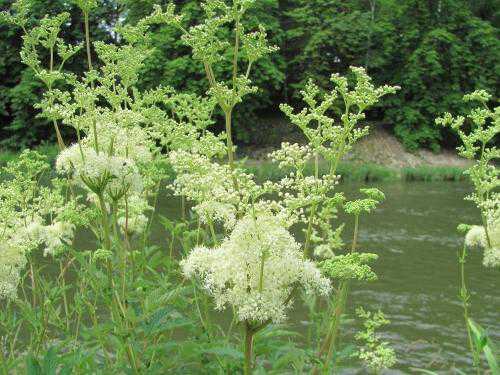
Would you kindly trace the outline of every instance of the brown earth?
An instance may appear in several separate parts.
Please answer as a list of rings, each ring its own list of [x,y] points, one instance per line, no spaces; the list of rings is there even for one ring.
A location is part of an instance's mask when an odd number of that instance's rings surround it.
[[[353,161],[369,162],[395,168],[428,166],[467,167],[471,162],[466,159],[459,157],[455,151],[449,150],[443,150],[437,153],[424,149],[414,152],[407,151],[397,138],[382,129],[376,128],[371,130],[371,134],[359,142],[352,151],[345,159]]]
[[[458,156],[456,152],[451,150],[443,150],[437,153],[424,149],[414,152],[407,151],[398,139],[387,131],[381,128],[372,128],[369,135],[357,143],[352,151],[343,159],[347,161],[376,164],[398,169],[408,167],[430,166],[445,167],[466,167],[470,165],[469,161]],[[262,160],[267,158],[267,154],[277,148],[272,146],[259,147],[243,148],[239,150],[243,155],[256,160]],[[293,142],[301,142],[295,137],[291,137],[286,141]]]

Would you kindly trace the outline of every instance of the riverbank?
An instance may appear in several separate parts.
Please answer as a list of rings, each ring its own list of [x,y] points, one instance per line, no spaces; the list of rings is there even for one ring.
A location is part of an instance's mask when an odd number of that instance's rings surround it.
[[[438,152],[433,152],[427,149],[421,149],[414,152],[408,151],[396,137],[381,126],[371,125],[370,134],[358,141],[344,159],[344,161],[362,164],[373,164],[395,169],[430,167],[456,167],[465,169],[471,165],[469,160],[459,157],[455,150],[449,150],[443,149]],[[284,135],[278,140],[271,139],[272,144],[266,143],[259,144],[252,146],[243,146],[238,149],[239,154],[250,159],[262,160],[266,159],[267,154],[278,148],[281,141],[292,143],[303,143],[304,141],[301,136],[294,132],[286,131],[290,124],[286,123],[281,125],[280,132]]]
[[[341,177],[341,181],[352,182],[367,182],[410,181],[461,181],[465,180],[464,167],[452,166],[423,166],[399,168],[394,168],[372,163],[364,163],[344,161],[339,164],[337,172]],[[258,181],[269,180],[276,180],[285,175],[283,171],[279,169],[277,165],[267,161],[251,159],[247,159],[245,163],[245,168],[256,176]],[[327,172],[327,167],[325,163],[320,163],[319,171],[320,175]],[[313,174],[313,165],[309,164],[306,169],[309,174]]]
[[[369,135],[358,142],[339,165],[338,172],[342,179],[348,181],[362,181],[369,182],[399,180],[410,181],[460,181],[465,179],[464,171],[470,166],[470,161],[460,157],[452,150],[443,150],[437,153],[422,149],[415,152],[408,152],[397,138],[381,127],[373,126]],[[284,173],[267,160],[267,155],[278,147],[269,145],[265,147],[253,146],[251,147],[242,147],[239,151],[239,156],[247,158],[246,166],[260,179],[268,178],[273,179],[278,178]],[[292,143],[299,143],[303,141],[292,133],[283,132],[285,135],[283,140]],[[320,166],[320,171],[325,168]]]
[[[460,158],[454,153],[448,150],[437,153],[433,153],[427,150],[420,150],[415,153],[407,152],[395,137],[381,129],[374,129],[371,135],[359,142],[356,146],[339,165],[338,172],[343,181],[370,182],[381,182],[402,180],[407,181],[460,181],[465,179],[464,172],[470,164],[467,160]],[[261,181],[266,179],[275,180],[284,176],[284,172],[280,170],[276,164],[271,163],[267,157],[268,153],[272,151],[277,147],[254,147],[240,147],[238,154],[240,158],[245,160],[244,167]],[[47,156],[50,162],[54,162],[58,152],[57,146],[45,144],[34,149]],[[11,151],[0,151],[0,166],[6,165],[8,161],[15,159],[20,153]],[[326,165],[320,162],[320,173],[326,173]],[[308,173],[312,173],[313,168],[310,164]]]

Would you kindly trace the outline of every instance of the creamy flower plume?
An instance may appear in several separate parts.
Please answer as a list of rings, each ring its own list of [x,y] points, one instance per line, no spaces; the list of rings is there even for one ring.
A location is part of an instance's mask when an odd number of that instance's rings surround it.
[[[56,168],[58,172],[69,174],[79,183],[95,192],[106,192],[112,197],[117,197],[121,196],[127,192],[141,192],[143,187],[142,179],[134,160],[120,156],[114,156],[104,152],[96,152],[93,148],[87,147],[81,149],[79,144],[74,144],[61,152],[56,161]]]
[[[313,262],[303,259],[299,245],[276,217],[259,213],[258,217],[247,216],[238,221],[230,237],[225,240],[219,248],[211,249],[203,247],[195,248],[182,263],[183,273],[188,277],[199,276],[203,280],[205,288],[214,296],[217,308],[222,309],[229,305],[233,306],[240,320],[256,321],[263,322],[269,320],[279,322],[285,319],[285,312],[290,303],[290,294],[294,286],[301,286],[309,293],[315,291],[324,295],[329,294],[330,286],[328,279],[324,278]]]
[[[480,247],[484,249],[483,260],[483,265],[487,267],[496,267],[500,266],[500,220],[491,221],[488,225],[488,234],[483,226],[472,226],[467,233],[465,239],[465,244],[469,247]]]
[[[14,244],[7,241],[0,243],[0,299],[7,298],[15,298],[18,286],[21,278],[20,273],[25,266],[27,261],[26,258],[24,248],[21,244]]]
[[[199,216],[203,223],[219,222],[229,229],[234,226],[237,213],[245,208],[261,188],[253,180],[253,176],[246,174],[238,169],[233,171],[227,166],[212,161],[204,155],[182,151],[174,151],[169,154],[169,160],[176,174],[176,178],[172,186],[175,194],[184,196],[195,203],[193,209]],[[238,180],[238,190],[233,181]]]

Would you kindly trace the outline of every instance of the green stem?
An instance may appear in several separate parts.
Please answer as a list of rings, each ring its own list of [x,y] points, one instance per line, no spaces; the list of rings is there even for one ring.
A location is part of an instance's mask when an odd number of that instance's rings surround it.
[[[54,61],[54,49],[53,45],[49,47],[50,60],[49,67],[51,73],[53,71]]]
[[[308,225],[306,235],[304,247],[304,259],[308,259],[310,255],[310,243],[312,234],[312,230],[313,220],[317,210],[317,206],[318,205],[314,204],[311,209],[311,213],[309,217]]]
[[[102,194],[98,194],[98,198],[100,206],[102,219],[102,224],[104,233],[103,244],[106,250],[111,250],[110,230],[109,227],[108,214],[105,203],[103,195]]]
[[[32,306],[35,307],[37,303],[36,294],[36,284],[34,272],[33,264],[30,257],[29,263],[30,265],[30,270],[29,274],[30,274],[31,285],[32,291],[31,289],[32,295]]]
[[[488,223],[486,215],[482,212],[481,215],[481,217],[484,229],[485,229],[485,233],[488,247],[491,248],[491,243],[488,226]]]
[[[239,13],[235,21],[235,43],[234,47],[233,64],[233,90],[235,89],[236,85],[236,80],[238,72],[238,62],[239,48],[240,20],[240,16]]]
[[[226,132],[227,148],[228,160],[230,168],[233,172],[234,168],[234,157],[232,135],[232,110],[230,110],[225,112],[225,120]]]
[[[471,329],[469,325],[469,305],[470,295],[467,289],[465,277],[465,266],[467,255],[467,250],[465,242],[462,251],[458,258],[460,271],[460,296],[464,312],[464,317],[465,323],[467,330],[468,341],[469,347],[473,356],[473,364],[476,368],[477,374],[480,374],[479,363],[479,356],[477,351],[475,348],[473,341]]]
[[[251,60],[248,64],[246,72],[245,77],[248,78],[250,74],[252,65],[253,63]]]
[[[116,202],[112,204],[112,209],[113,231],[116,243],[122,245],[119,246],[120,250],[120,256],[121,260],[120,265],[121,287],[121,294],[122,300],[125,300],[126,282],[127,255],[126,249],[122,241],[118,230],[117,213],[118,211],[117,204]]]
[[[211,218],[210,217],[208,223],[209,227],[213,242],[214,246],[217,246],[218,241],[217,240],[216,234],[214,228],[213,222]]]
[[[309,218],[304,247],[304,259],[308,259],[310,255],[310,241],[311,241],[313,221],[317,211],[317,204],[313,204]],[[316,180],[319,178],[319,157],[318,152],[315,153],[314,162],[314,173]]]
[[[65,273],[65,269],[63,268],[62,261],[59,261],[60,271],[60,278],[62,285],[62,291],[64,308],[65,314],[66,324],[66,328],[69,332],[70,325],[69,320],[69,312],[66,293]]]
[[[175,237],[175,231],[172,231],[171,242],[170,240],[169,251],[169,258],[171,262],[173,257],[173,252]]]
[[[93,69],[92,64],[91,52],[90,43],[89,21],[89,15],[88,11],[84,11],[84,23],[85,33],[86,47],[87,57],[88,67],[89,71]]]
[[[94,140],[94,146],[96,153],[99,153],[99,146],[98,139],[97,128],[95,119],[93,119],[92,124],[92,128]]]
[[[47,331],[48,327],[48,317],[45,310],[45,303],[40,303],[40,308],[43,326],[41,332],[40,332],[38,341],[35,350],[35,355],[36,357],[39,353],[41,348],[42,348]],[[45,300],[45,299],[42,292],[41,299],[41,300]]]
[[[326,357],[322,363],[322,371],[326,374],[330,366],[333,356],[337,336],[339,331],[341,315],[342,315],[347,297],[348,287],[347,281],[342,281],[339,289],[336,294],[334,303],[330,315],[332,315],[332,319],[329,326],[327,335],[324,340],[320,348],[318,355],[320,362],[326,353]],[[320,373],[320,368],[317,364],[313,369],[312,374],[316,375]]]
[[[244,375],[251,375],[253,371],[252,369],[253,367],[253,346],[254,332],[249,323],[245,321],[245,352],[244,371]]]
[[[359,215],[355,215],[355,224],[354,229],[353,240],[351,250],[351,252],[355,252],[356,250],[357,242],[359,227]]]
[[[342,281],[339,289],[336,294],[333,314],[328,333],[322,345],[318,356],[320,361],[326,353],[326,357],[323,363],[323,371],[327,374],[334,355],[336,342],[340,328],[341,317],[345,309],[349,287],[349,281],[347,280]],[[356,248],[359,230],[359,215],[355,215],[355,222],[353,234],[353,240],[351,248],[351,252],[355,252]],[[313,374],[318,374],[319,370],[316,366],[313,371]]]
[[[56,121],[54,120],[53,119],[53,124],[56,134],[57,141],[59,150],[61,151],[65,149],[65,147],[66,147],[64,142],[58,125]]]

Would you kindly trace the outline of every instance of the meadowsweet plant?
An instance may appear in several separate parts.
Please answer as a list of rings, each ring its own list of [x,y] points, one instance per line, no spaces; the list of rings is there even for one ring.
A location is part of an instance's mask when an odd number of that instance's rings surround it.
[[[21,281],[21,275],[26,266],[32,259],[32,251],[41,247],[44,256],[56,256],[72,243],[75,225],[71,220],[68,210],[73,208],[64,204],[60,191],[55,190],[51,191],[39,185],[39,180],[49,168],[44,156],[32,151],[25,151],[20,155],[19,160],[9,163],[2,171],[3,180],[0,186],[2,221],[2,257],[0,285],[0,298],[14,299],[17,294],[17,289]],[[33,283],[35,276],[31,273]]]
[[[200,218],[200,222],[209,225],[215,246],[218,242],[213,223],[221,223],[227,232],[234,230],[223,241],[220,249],[195,248],[183,265],[186,276],[198,275],[210,293],[214,295],[218,308],[231,305],[239,319],[245,321],[246,336],[245,371],[250,373],[252,366],[252,335],[271,321],[278,321],[256,302],[255,291],[259,299],[281,315],[296,291],[298,284],[292,289],[293,271],[289,276],[291,281],[278,283],[283,290],[274,290],[276,297],[272,302],[264,295],[269,294],[266,274],[276,272],[270,268],[276,261],[267,260],[267,253],[279,252],[277,246],[260,246],[259,230],[271,231],[272,225],[259,229],[259,222],[273,216],[284,232],[291,226],[307,225],[302,258],[316,268],[320,264],[314,261],[334,257],[334,252],[342,248],[341,234],[343,226],[333,229],[331,222],[345,202],[343,194],[333,191],[340,177],[335,174],[339,162],[356,141],[368,133],[368,127],[360,128],[356,126],[364,117],[364,111],[375,104],[384,95],[395,92],[396,87],[375,87],[363,69],[352,67],[354,86],[350,85],[348,78],[332,74],[333,90],[325,93],[311,81],[302,93],[307,107],[296,114],[288,104],[281,107],[292,123],[300,128],[308,141],[307,145],[286,144],[269,156],[290,173],[285,178],[275,183],[256,184],[253,177],[235,167],[231,134],[231,115],[234,108],[246,95],[255,91],[250,82],[251,67],[261,56],[274,50],[265,43],[265,32],[261,26],[257,32],[245,34],[243,16],[254,1],[233,1],[230,5],[222,1],[206,1],[202,5],[207,17],[204,23],[185,29],[180,16],[176,16],[172,7],[168,8],[170,23],[182,31],[184,42],[192,48],[194,59],[201,61],[209,82],[209,95],[215,99],[225,116],[228,167],[212,162],[208,156],[175,152],[170,157],[177,175],[174,185],[178,194],[186,196],[196,203],[194,207]],[[324,347],[319,354],[326,369],[331,360],[346,293],[343,279],[339,294],[334,299],[338,306],[328,320],[336,321],[325,339]],[[376,189],[363,191],[367,199],[346,203],[346,211],[355,216],[356,225],[352,253],[356,250],[359,215],[371,211],[384,195]],[[257,239],[237,250],[231,245],[235,240],[234,234],[250,216],[258,224],[253,226]],[[374,255],[346,256],[347,262],[354,268],[369,267],[367,257],[373,260]],[[215,76],[214,68],[229,68],[231,80],[227,82]],[[319,177],[319,159],[328,161],[330,173]],[[305,167],[311,158],[315,164],[315,173],[311,176],[304,174]],[[250,243],[256,260],[244,256]],[[343,112],[337,123],[333,113],[339,106]],[[232,295],[238,290],[244,290],[240,303]],[[242,60],[247,65],[246,74],[238,74]],[[277,193],[278,199],[268,199],[271,192]],[[324,269],[335,268],[333,259]],[[264,206],[269,212],[263,217],[260,213]],[[242,314],[245,311],[254,311],[251,315]],[[228,39],[228,28],[233,32]]]
[[[398,88],[389,86],[375,87],[363,69],[352,67],[352,82],[348,78],[333,74],[331,80],[334,86],[332,90],[326,92],[310,81],[302,93],[306,107],[296,114],[288,104],[280,107],[290,119],[292,123],[300,128],[309,142],[306,146],[283,144],[281,149],[270,156],[279,163],[280,167],[290,169],[289,175],[278,183],[283,196],[283,204],[305,227],[304,258],[315,258],[325,274],[338,284],[334,298],[329,301],[329,308],[320,330],[327,334],[317,338],[322,341],[317,356],[321,364],[313,368],[313,372],[328,371],[335,358],[337,340],[348,294],[350,279],[373,280],[377,277],[370,268],[369,264],[378,257],[374,254],[359,253],[357,244],[360,215],[372,212],[385,197],[383,193],[377,189],[360,189],[365,198],[352,201],[348,201],[342,192],[337,191],[336,182],[340,179],[336,174],[339,162],[352,147],[354,143],[368,133],[368,127],[358,128],[357,124],[364,119],[364,111],[376,103],[382,96],[395,92]],[[350,251],[342,251],[346,247],[341,235],[345,224],[331,225],[336,220],[339,209],[354,217],[354,230]],[[304,175],[304,167],[311,159],[314,164],[314,176]],[[327,163],[329,173],[319,176],[319,164],[322,159]],[[335,111],[341,113],[336,120]]]
[[[84,41],[75,45],[66,43],[60,29],[71,21],[68,13],[47,16],[32,25],[29,0],[18,0],[2,18],[24,31],[22,59],[46,87],[37,109],[55,130],[59,151],[53,169],[41,155],[28,150],[2,171],[0,190],[1,230],[0,297],[9,301],[2,310],[2,338],[0,350],[4,372],[17,371],[25,366],[44,367],[46,362],[57,362],[62,370],[89,373],[251,373],[269,366],[276,371],[290,372],[290,363],[264,365],[265,353],[255,352],[278,325],[285,326],[295,304],[304,300],[318,317],[318,326],[300,360],[302,371],[328,373],[340,362],[338,338],[352,280],[371,281],[378,279],[370,266],[378,255],[362,251],[358,239],[360,221],[386,198],[382,192],[374,188],[360,189],[358,200],[347,196],[341,191],[337,169],[342,158],[369,129],[360,125],[366,111],[386,95],[394,93],[398,87],[375,86],[363,68],[352,67],[349,77],[332,74],[329,91],[310,81],[302,93],[305,105],[300,111],[285,104],[280,107],[292,124],[304,132],[305,144],[284,143],[268,156],[285,172],[283,179],[259,182],[236,157],[232,136],[233,114],[240,102],[258,90],[252,83],[252,71],[262,57],[275,51],[262,25],[250,30],[245,20],[255,0],[208,0],[200,3],[206,18],[199,24],[187,25],[173,5],[154,7],[151,14],[133,25],[113,25],[120,44],[92,41],[90,22],[97,1],[75,1],[83,16]],[[165,86],[141,91],[138,79],[151,50],[149,29],[159,24],[177,28],[207,77],[207,93],[203,98]],[[376,371],[394,365],[394,353],[375,337],[374,329],[386,322],[381,314],[361,316],[370,321],[358,356]],[[181,218],[157,215],[158,201],[164,197],[180,200]],[[338,214],[343,210],[355,225],[348,245]],[[68,60],[83,58],[88,69],[80,76],[66,70]],[[230,312],[231,323],[219,323],[211,310]],[[218,125],[216,112],[224,114],[224,126]],[[152,243],[157,234],[162,225],[160,245]],[[328,165],[326,174],[319,173],[322,162]],[[182,261],[175,258],[178,251],[184,254]],[[306,172],[312,162],[313,173]]]
[[[3,13],[2,18],[22,28],[24,33],[21,57],[46,87],[42,100],[36,107],[55,129],[60,150],[53,172],[42,156],[28,151],[2,171],[2,238],[1,297],[12,300],[6,307],[20,311],[23,318],[5,332],[13,331],[9,348],[2,346],[2,367],[8,372],[19,366],[19,353],[26,353],[36,363],[40,354],[56,345],[58,351],[69,353],[75,367],[85,371],[121,372],[130,370],[140,372],[154,369],[159,347],[143,345],[149,340],[158,341],[167,331],[148,329],[150,319],[165,319],[176,312],[160,313],[166,305],[147,303],[149,296],[168,283],[169,277],[159,278],[159,271],[165,262],[152,260],[155,250],[148,248],[148,239],[161,182],[165,178],[167,159],[160,151],[164,148],[189,148],[193,140],[210,154],[217,147],[203,145],[218,137],[203,138],[201,134],[209,122],[210,102],[187,95],[179,95],[168,87],[142,92],[136,88],[140,70],[149,53],[148,28],[164,19],[159,8],[135,25],[117,25],[116,30],[122,37],[121,45],[92,42],[88,16],[96,6],[96,1],[75,3],[83,12],[88,71],[79,77],[63,69],[70,58],[78,58],[81,46],[64,43],[60,28],[70,21],[68,13],[45,17],[35,25],[29,20],[30,1],[15,2],[10,13]],[[43,265],[36,263],[38,249],[45,256],[55,257],[59,271],[55,279],[43,272]],[[78,249],[74,241],[77,231],[85,233],[95,244],[93,249]],[[93,365],[81,359],[93,352],[99,353]],[[62,127],[68,127],[74,136],[63,139]],[[164,137],[173,126],[177,140]],[[23,283],[27,276],[30,287],[27,291]],[[103,315],[98,306],[105,306],[109,309]],[[185,124],[189,124],[189,130],[177,130]],[[32,325],[33,329],[24,333],[25,325]],[[156,298],[166,304],[170,297]],[[28,344],[18,338],[26,334]],[[80,342],[90,335],[94,339]],[[71,285],[66,284],[69,277],[73,279]],[[180,287],[168,292],[174,295]]]
[[[357,316],[362,319],[365,330],[356,334],[356,339],[362,343],[362,346],[356,354],[365,364],[369,368],[376,373],[380,373],[381,370],[392,367],[396,362],[396,358],[394,350],[390,347],[388,343],[381,340],[375,331],[379,328],[390,323],[390,322],[381,311],[373,313],[365,311],[364,309],[360,307],[356,311]]]
[[[488,364],[494,373],[499,370],[495,354],[491,351],[488,338],[478,339],[482,334],[478,333],[481,329],[470,319],[470,310],[471,296],[467,288],[465,277],[465,265],[469,249],[479,248],[483,250],[483,266],[488,267],[500,267],[500,218],[499,171],[496,164],[500,156],[500,152],[494,144],[500,132],[500,106],[490,110],[488,104],[491,99],[491,95],[482,89],[464,96],[464,101],[475,105],[468,115],[454,117],[448,112],[442,117],[435,120],[438,125],[451,127],[459,136],[463,144],[457,148],[460,155],[474,162],[466,172],[475,190],[465,198],[475,203],[480,213],[481,225],[459,225],[459,231],[465,234],[464,246],[458,257],[460,272],[460,296],[463,305],[465,322],[467,329],[469,345],[477,372],[480,373],[480,352],[484,351]]]

